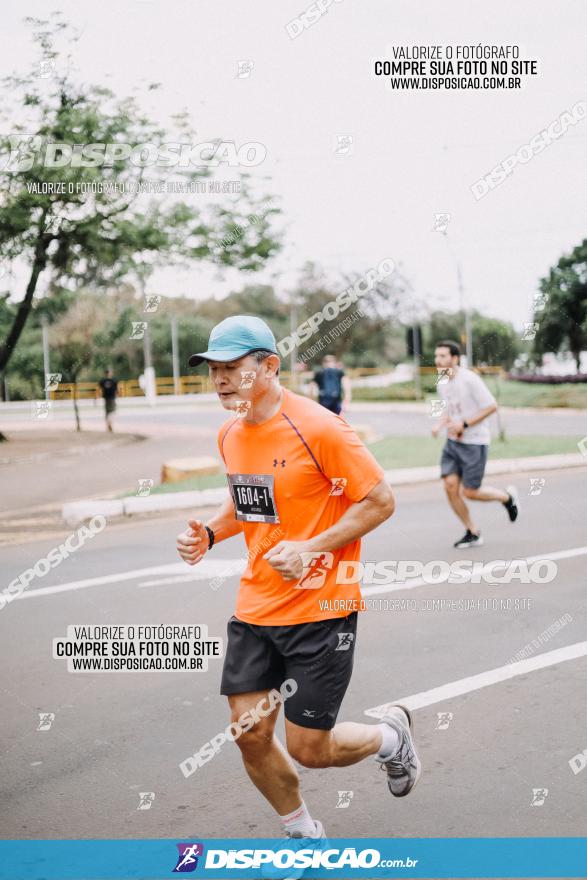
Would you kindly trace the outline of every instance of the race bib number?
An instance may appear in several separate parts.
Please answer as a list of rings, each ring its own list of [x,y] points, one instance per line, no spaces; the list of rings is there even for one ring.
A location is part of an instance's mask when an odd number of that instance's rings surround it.
[[[276,508],[274,493],[274,475],[243,474],[229,474],[228,480],[235,507],[236,519],[248,522],[278,523],[279,519]]]

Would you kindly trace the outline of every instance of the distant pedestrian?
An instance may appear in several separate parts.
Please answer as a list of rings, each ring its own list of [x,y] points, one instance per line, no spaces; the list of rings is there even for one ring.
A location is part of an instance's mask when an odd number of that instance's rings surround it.
[[[349,404],[351,399],[351,391],[350,380],[346,377],[342,366],[334,355],[326,355],[323,359],[321,368],[315,372],[312,380],[318,391],[318,402],[323,406],[336,414],[340,414],[343,406]]]
[[[116,402],[118,382],[114,377],[111,369],[106,369],[104,377],[98,382],[100,387],[105,406],[105,414],[107,430],[113,432],[112,421],[112,417],[116,409]]]

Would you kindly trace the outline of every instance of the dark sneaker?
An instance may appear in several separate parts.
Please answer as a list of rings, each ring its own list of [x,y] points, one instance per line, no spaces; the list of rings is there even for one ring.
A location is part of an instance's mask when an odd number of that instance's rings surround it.
[[[454,547],[459,549],[468,548],[476,546],[482,546],[484,543],[480,532],[477,534],[472,533],[469,529],[466,533],[459,541],[455,542]]]
[[[387,772],[389,791],[396,797],[405,797],[413,788],[421,775],[421,764],[417,756],[411,732],[412,724],[411,714],[405,707],[398,705],[390,708],[387,715],[381,720],[396,731],[399,737],[399,746],[397,752],[388,759],[375,758],[381,764],[381,768]]]
[[[519,513],[519,497],[518,492],[515,486],[509,486],[505,488],[509,495],[509,498],[507,502],[503,502],[511,522],[516,521]]]

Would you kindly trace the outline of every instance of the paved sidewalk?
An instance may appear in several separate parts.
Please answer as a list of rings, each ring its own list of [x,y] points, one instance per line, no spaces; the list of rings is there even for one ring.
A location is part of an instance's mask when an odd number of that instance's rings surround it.
[[[9,441],[0,443],[0,465],[12,465],[55,458],[60,455],[71,455],[108,450],[139,439],[136,435],[127,433],[121,434],[109,434],[103,431],[64,432],[62,428],[59,432],[43,430],[8,430]]]

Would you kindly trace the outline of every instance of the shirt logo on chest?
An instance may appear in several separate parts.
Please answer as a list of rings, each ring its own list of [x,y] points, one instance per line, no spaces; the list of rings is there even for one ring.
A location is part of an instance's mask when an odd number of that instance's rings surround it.
[[[286,464],[286,460],[281,458],[280,462],[276,457],[273,461],[273,467],[276,469],[279,463],[283,469],[284,468]]]

